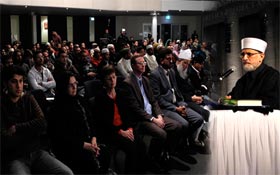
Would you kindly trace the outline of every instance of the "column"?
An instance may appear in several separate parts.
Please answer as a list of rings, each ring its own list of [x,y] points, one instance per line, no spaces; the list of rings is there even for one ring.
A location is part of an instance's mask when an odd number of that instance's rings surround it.
[[[71,16],[67,16],[67,40],[69,41],[73,41],[73,17]]]
[[[10,22],[11,28],[11,43],[15,41],[20,40],[20,31],[19,27],[20,29],[19,22],[19,15],[12,15],[10,16],[11,24]]]
[[[32,27],[32,40],[33,44],[36,43],[37,43],[37,17],[34,13],[34,12],[31,13],[31,17],[32,25],[31,23]]]
[[[240,45],[239,26],[239,22],[237,14],[234,12],[229,12],[228,15],[228,23],[230,26],[230,51],[226,53],[225,64],[226,65],[224,70],[228,70],[229,68],[234,66],[236,68],[234,72],[224,80],[226,80],[226,93],[231,91],[235,84],[237,80],[241,77],[242,73],[242,67],[241,62],[239,57],[241,44]],[[230,10],[233,11],[233,10],[234,9]]]
[[[152,22],[152,36],[154,39],[154,41],[157,41],[157,18],[156,11],[153,15]]]
[[[263,21],[265,25],[265,39],[268,44],[265,55],[266,55],[265,60],[264,60],[266,64],[275,68],[276,66],[276,60],[274,48],[275,48],[274,42],[273,21],[274,21],[273,16],[274,16],[273,14],[274,10],[270,10],[272,9],[269,10],[268,9],[264,15],[264,21]]]

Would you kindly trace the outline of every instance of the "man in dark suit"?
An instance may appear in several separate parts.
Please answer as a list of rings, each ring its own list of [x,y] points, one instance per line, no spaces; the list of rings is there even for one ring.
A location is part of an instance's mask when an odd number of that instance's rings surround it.
[[[140,134],[146,134],[152,136],[151,145],[150,143],[149,153],[156,161],[160,161],[162,152],[165,148],[168,151],[174,151],[174,146],[177,146],[176,142],[180,136],[181,130],[182,127],[180,123],[165,116],[163,114],[157,102],[154,97],[151,87],[147,78],[142,76],[145,71],[146,63],[143,56],[137,55],[132,57],[131,64],[133,71],[123,82],[120,88],[120,95],[123,103],[120,107],[122,115],[126,121],[131,122],[134,127],[134,130]]]
[[[209,85],[207,74],[205,69],[204,68],[205,57],[202,56],[204,55],[199,54],[195,54],[191,61],[191,63],[188,69],[187,73],[191,84],[195,89],[195,94],[199,96],[200,95],[207,95],[209,91],[210,83]]]
[[[188,107],[187,103],[184,102],[184,99],[178,87],[175,76],[175,73],[173,69],[171,69],[172,65],[172,50],[165,48],[160,50],[158,57],[159,61],[159,66],[151,73],[150,78],[151,84],[153,91],[154,95],[160,106],[164,114],[177,121],[181,123],[185,132],[185,136],[189,135],[189,143],[198,146],[202,146],[198,140],[197,136],[197,132],[202,125],[204,121],[202,116],[198,113]],[[190,128],[188,127],[190,122]],[[190,130],[190,133],[187,131]]]

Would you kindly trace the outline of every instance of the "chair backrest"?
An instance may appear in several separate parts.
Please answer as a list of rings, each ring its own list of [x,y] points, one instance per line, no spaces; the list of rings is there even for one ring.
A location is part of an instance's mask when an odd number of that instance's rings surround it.
[[[34,96],[34,97],[42,110],[45,115],[46,115],[46,113],[49,107],[49,102],[47,100],[45,93],[41,90],[37,89],[39,90],[33,90],[29,92]]]
[[[102,82],[100,80],[96,79],[95,80],[91,80],[84,82],[85,92],[85,97],[86,99],[90,99],[92,97],[96,96],[96,94],[100,92],[102,88]]]

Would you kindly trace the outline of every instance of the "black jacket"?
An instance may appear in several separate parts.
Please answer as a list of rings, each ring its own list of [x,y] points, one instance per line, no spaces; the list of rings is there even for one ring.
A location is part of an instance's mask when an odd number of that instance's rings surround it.
[[[280,79],[279,72],[271,67],[270,67],[265,64],[261,64],[256,70],[252,72],[248,72],[240,78],[237,82],[235,86],[232,90],[228,95],[232,95],[232,99],[261,99],[264,106],[265,105],[269,105],[273,108],[275,109],[279,109],[279,101],[280,101],[279,97],[280,89],[279,90],[280,83]]]

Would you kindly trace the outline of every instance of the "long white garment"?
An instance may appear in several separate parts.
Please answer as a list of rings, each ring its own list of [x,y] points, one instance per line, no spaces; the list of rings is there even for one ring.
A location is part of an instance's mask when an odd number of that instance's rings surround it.
[[[129,76],[130,72],[132,72],[132,69],[130,59],[127,59],[121,58],[118,63],[116,68],[123,77],[125,78]]]
[[[154,55],[150,55],[146,54],[144,57],[144,58],[147,63],[148,68],[149,66],[150,71],[152,71],[158,67],[158,62],[157,64],[156,57]]]
[[[264,175],[280,174],[280,111],[276,110],[268,115],[264,115],[260,113],[250,110],[245,112],[243,111],[234,112],[230,110],[222,110],[218,111],[210,111],[209,128],[211,153],[209,167],[209,174],[217,174],[222,175],[226,174],[249,175],[257,174]]]

